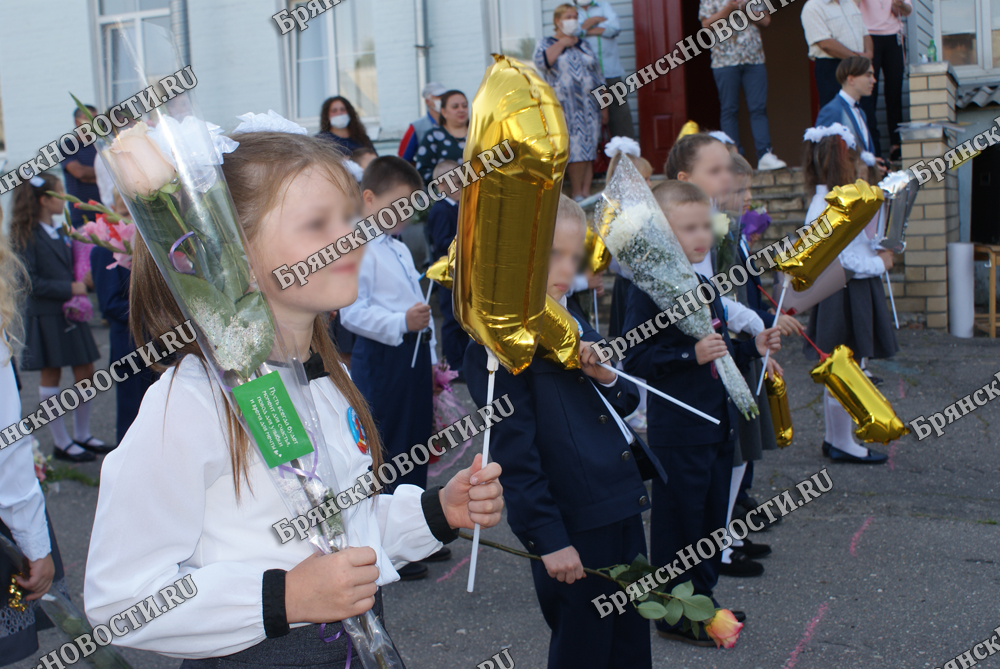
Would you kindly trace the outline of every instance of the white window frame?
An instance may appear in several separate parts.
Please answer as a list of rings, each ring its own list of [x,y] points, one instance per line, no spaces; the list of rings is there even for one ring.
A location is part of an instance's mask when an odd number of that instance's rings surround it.
[[[485,58],[487,65],[493,64],[491,53],[500,53],[501,45],[499,2],[507,2],[511,0],[483,0],[483,9],[486,20],[486,31],[488,48]],[[531,6],[529,11],[534,18],[535,39],[538,40],[543,34],[541,0],[529,0]]]
[[[96,36],[97,48],[95,52],[99,77],[98,94],[101,100],[101,109],[105,109],[122,101],[111,99],[112,91],[110,75],[105,64],[109,61],[110,42],[107,38],[109,27],[119,22],[126,23],[131,22],[138,27],[143,19],[170,17],[171,13],[169,7],[161,9],[148,10],[106,15],[102,14],[100,8],[100,0],[93,0],[92,7]],[[136,36],[138,55],[140,59],[144,58],[143,32],[140,28],[135,31]],[[144,64],[140,63],[143,71],[145,70]]]
[[[319,109],[308,116],[298,116],[298,87],[296,45],[299,31],[295,28],[282,38],[286,67],[286,106],[289,118],[308,128],[318,129],[320,124]],[[327,85],[330,92],[326,97],[333,97],[341,94],[339,86],[339,69],[336,62],[337,57],[336,38],[334,28],[334,11],[327,11],[310,19],[308,29],[322,29],[327,43],[328,75]],[[377,137],[380,133],[380,116],[362,116],[359,108],[355,107],[359,114],[359,118],[366,128],[370,137]],[[304,0],[291,0],[284,5],[290,12],[297,4],[303,4]],[[381,110],[381,100],[379,106]]]
[[[1000,74],[1000,68],[987,67],[993,63],[991,25],[991,0],[974,0],[976,7],[975,15],[977,22],[976,32],[977,42],[977,65],[952,65],[959,82],[963,84],[983,80],[995,81]],[[943,51],[941,11],[941,0],[934,0],[934,39],[938,55],[938,61],[944,61]]]

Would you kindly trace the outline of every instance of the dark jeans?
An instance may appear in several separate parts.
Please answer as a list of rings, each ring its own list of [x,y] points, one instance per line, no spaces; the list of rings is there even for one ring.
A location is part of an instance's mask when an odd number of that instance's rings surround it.
[[[611,137],[620,136],[635,138],[634,129],[630,110],[627,101],[620,105],[614,104],[608,107],[609,115],[609,119],[608,124]],[[606,83],[609,89],[615,84],[622,81],[621,77],[606,78]]]
[[[871,35],[874,52],[872,62],[876,82],[872,95],[862,98],[858,103],[866,116],[868,128],[878,156],[881,150],[876,111],[879,88],[880,70],[884,75],[884,92],[887,122],[891,145],[900,146],[898,126],[902,120],[902,86],[905,67],[903,49],[897,35]]]
[[[771,149],[769,130],[766,112],[767,92],[767,81],[766,66],[762,64],[746,64],[712,69],[717,88],[720,105],[720,129],[733,139],[742,154],[739,138],[738,114],[739,106],[739,96],[741,85],[744,92],[748,109],[756,153],[758,160]]]
[[[817,89],[819,101],[819,107],[821,108],[834,99],[839,92],[841,87],[836,78],[836,70],[842,59],[826,58],[816,58],[814,62],[814,73]]]

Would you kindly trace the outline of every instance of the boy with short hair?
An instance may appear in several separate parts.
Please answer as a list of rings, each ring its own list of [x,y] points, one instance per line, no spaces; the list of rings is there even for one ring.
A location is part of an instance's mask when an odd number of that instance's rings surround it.
[[[641,513],[650,506],[643,479],[664,474],[652,454],[624,422],[640,401],[635,385],[603,367],[590,343],[601,339],[572,300],[564,299],[583,258],[586,218],[580,206],[561,195],[549,265],[547,294],[567,307],[581,331],[580,369],[568,370],[536,354],[529,367],[514,377],[502,367],[495,373],[495,397],[509,396],[513,413],[492,428],[491,455],[503,468],[502,481],[511,529],[528,550],[542,556],[542,562],[530,561],[535,588],[544,618],[552,631],[548,657],[548,669],[609,668],[643,669],[652,666],[648,624],[630,604],[623,614],[601,616],[591,600],[619,591],[613,583],[584,575],[583,567],[597,568],[629,563],[646,549]],[[486,404],[488,378],[486,350],[475,343],[466,350],[464,369],[470,393],[479,407]]]
[[[773,351],[781,347],[778,331],[773,327],[746,341],[731,343],[720,299],[716,296],[707,307],[721,329],[698,340],[684,333],[674,324],[630,349],[623,361],[626,372],[645,378],[650,385],[688,403],[722,422],[717,426],[652,394],[648,395],[647,419],[649,444],[667,472],[669,487],[654,478],[651,523],[651,564],[668,565],[678,558],[677,553],[726,525],[738,412],[711,362],[730,352],[738,362],[763,355],[769,346]],[[697,186],[687,182],[669,181],[657,187],[653,192],[688,260],[694,265],[702,261],[714,246],[709,199]],[[696,593],[711,597],[719,575],[719,550],[711,560],[701,560],[668,586],[691,580]],[[629,291],[623,332],[630,330],[658,315],[660,310],[650,297],[633,284]],[[656,623],[658,635],[702,646],[715,645],[702,631],[699,636],[658,619]],[[739,621],[746,617],[740,612],[733,611]]]
[[[458,163],[451,160],[443,160],[436,165],[433,172],[433,178],[437,185],[440,198],[429,210],[427,222],[428,241],[431,248],[431,256],[435,260],[448,254],[449,246],[457,234],[459,186],[449,178],[437,181],[447,172],[458,167]],[[438,287],[437,292],[439,304],[442,314],[442,351],[451,369],[459,373],[458,382],[465,379],[461,373],[465,351],[471,339],[454,317],[451,290]]]
[[[343,326],[356,335],[351,355],[351,375],[355,384],[367,400],[389,458],[405,452],[416,443],[426,443],[433,431],[432,365],[436,363],[435,340],[429,305],[424,303],[419,276],[408,247],[386,231],[366,244],[358,278],[358,299],[339,313]],[[362,219],[375,215],[382,209],[391,208],[392,202],[423,188],[422,179],[412,165],[397,156],[383,156],[373,160],[365,170],[360,186],[362,193]],[[388,490],[405,483],[426,488],[427,466],[425,462],[398,479]],[[420,563],[411,563],[397,570],[404,581],[427,577],[428,568]],[[426,561],[438,561],[450,558],[450,549],[444,548]],[[406,227],[407,221],[400,221],[391,231],[397,235]],[[418,338],[420,342],[415,366],[411,367],[412,357]]]

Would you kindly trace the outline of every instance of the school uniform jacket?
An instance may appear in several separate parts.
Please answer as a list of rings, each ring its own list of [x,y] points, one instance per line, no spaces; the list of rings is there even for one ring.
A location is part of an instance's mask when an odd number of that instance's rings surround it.
[[[652,452],[636,437],[631,448],[598,393],[604,396],[620,417],[628,416],[639,404],[639,394],[634,384],[619,377],[610,388],[594,382],[579,370],[567,370],[536,355],[530,366],[515,377],[502,367],[496,372],[494,398],[508,395],[514,412],[492,427],[490,456],[503,467],[502,481],[510,528],[528,550],[544,556],[573,544],[569,535],[622,521],[651,507],[636,459],[647,457],[665,482],[666,476]],[[466,351],[463,368],[471,396],[480,407],[486,403],[488,377],[486,348],[473,343]],[[597,341],[601,339],[570,300],[570,310],[582,325],[584,341]]]
[[[652,447],[688,446],[726,442],[735,439],[738,411],[717,375],[714,364],[699,365],[695,353],[696,338],[684,334],[677,325],[671,325],[626,351],[623,363],[625,371],[645,379],[652,386],[720,420],[718,426],[653,394],[647,396],[647,437]],[[633,284],[629,291],[623,331],[627,331],[655,317],[661,311],[647,294]],[[759,356],[753,339],[733,342],[729,336],[719,297],[711,302],[712,317],[723,322],[719,329],[738,367]]]
[[[26,316],[62,315],[62,305],[72,297],[73,269],[73,255],[71,245],[66,243],[67,238],[60,232],[58,239],[52,239],[40,225],[34,225],[34,243],[30,242],[18,252],[26,267],[31,283],[31,289],[26,302]]]
[[[823,126],[829,126],[835,123],[840,123],[851,130],[856,139],[858,151],[875,152],[870,135],[859,125],[850,105],[839,92],[832,100],[822,107],[818,114],[815,125],[818,127]],[[863,110],[858,107],[861,117],[866,118]]]

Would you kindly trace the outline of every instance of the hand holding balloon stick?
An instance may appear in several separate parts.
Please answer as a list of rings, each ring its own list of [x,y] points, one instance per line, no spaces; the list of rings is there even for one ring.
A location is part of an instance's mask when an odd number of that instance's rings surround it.
[[[782,312],[781,307],[788,287],[791,280],[788,275],[784,275],[784,279],[780,296],[776,308],[776,314],[780,315]],[[768,359],[770,354],[770,348],[768,348],[764,357],[761,375],[756,390],[756,395],[759,396],[760,394],[766,372]]]
[[[776,308],[776,314],[785,315],[791,315],[791,311],[783,310],[779,311],[780,307],[762,286],[758,285],[759,289],[764,295]],[[821,361],[826,359],[828,355],[820,350],[816,344],[802,331],[801,334],[811,346],[812,346],[819,356]]]
[[[423,330],[417,332],[415,347],[411,362],[411,369],[415,367],[421,341]],[[434,285],[434,281],[429,281],[427,290],[422,304],[428,304],[431,293]],[[433,320],[428,327],[433,328]],[[426,274],[426,273],[419,278],[423,279]]]

